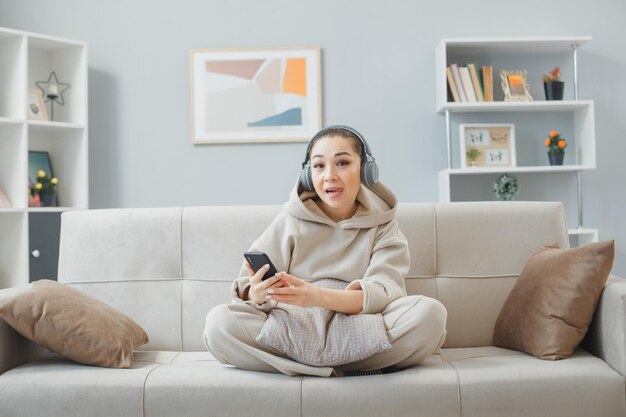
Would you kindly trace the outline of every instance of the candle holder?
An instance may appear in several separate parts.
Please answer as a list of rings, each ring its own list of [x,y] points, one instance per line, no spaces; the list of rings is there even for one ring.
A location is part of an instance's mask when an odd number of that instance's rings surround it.
[[[51,109],[50,113],[51,117],[50,120],[54,120],[54,102],[64,106],[65,102],[63,97],[63,93],[70,88],[70,84],[68,83],[59,82],[56,73],[52,71],[47,81],[39,81],[35,82],[36,86],[42,91],[44,97],[46,98],[44,102],[50,101],[51,105],[50,104]],[[54,78],[54,81],[51,80]]]

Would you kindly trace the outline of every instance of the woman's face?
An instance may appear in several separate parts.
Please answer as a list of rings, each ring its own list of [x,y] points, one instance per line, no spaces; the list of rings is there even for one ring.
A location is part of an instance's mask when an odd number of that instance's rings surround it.
[[[361,158],[358,152],[354,149],[353,140],[339,136],[328,136],[317,140],[311,150],[310,155],[312,179],[316,193],[320,197],[319,206],[333,221],[338,222],[351,217],[355,210],[356,199],[361,183],[360,172]]]

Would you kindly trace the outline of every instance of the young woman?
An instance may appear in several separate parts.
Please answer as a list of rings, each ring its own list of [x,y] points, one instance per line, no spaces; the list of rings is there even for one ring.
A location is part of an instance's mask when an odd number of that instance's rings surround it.
[[[275,277],[261,281],[268,268],[262,268],[255,274],[249,265],[244,262],[239,278],[233,282],[232,291],[233,303],[215,306],[207,315],[204,339],[208,349],[219,361],[244,369],[293,375],[342,376],[348,371],[368,371],[390,367],[403,368],[417,365],[434,353],[439,353],[445,339],[447,311],[438,300],[421,295],[407,296],[404,280],[409,269],[410,260],[407,241],[399,229],[395,215],[397,200],[393,193],[378,180],[378,168],[363,137],[355,130],[346,126],[331,126],[320,131],[310,141],[301,174],[284,209],[261,236],[252,245],[250,250],[265,252],[279,271]],[[296,362],[275,349],[256,342],[268,314],[279,302],[305,307],[320,307],[347,314],[382,314],[391,348],[362,360],[337,367],[315,367]],[[324,278],[335,278],[349,283],[344,290],[317,287],[310,282]]]

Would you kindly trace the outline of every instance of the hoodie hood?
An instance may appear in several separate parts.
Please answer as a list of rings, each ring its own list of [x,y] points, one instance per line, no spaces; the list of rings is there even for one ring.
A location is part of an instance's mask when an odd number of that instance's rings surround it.
[[[350,218],[336,223],[325,214],[317,205],[315,201],[320,199],[315,191],[304,191],[298,176],[295,187],[291,191],[289,200],[285,205],[287,212],[298,219],[325,224],[343,229],[368,228],[375,227],[388,222],[394,218],[397,205],[397,199],[391,190],[384,185],[380,181],[375,184],[368,186],[362,184],[356,198],[359,205],[354,215]]]

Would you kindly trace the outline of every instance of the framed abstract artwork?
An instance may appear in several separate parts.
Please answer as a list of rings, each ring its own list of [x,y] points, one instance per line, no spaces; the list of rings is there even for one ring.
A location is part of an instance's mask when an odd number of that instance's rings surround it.
[[[241,49],[190,49],[190,103],[191,141],[195,144],[261,142],[294,142],[307,141],[322,127],[321,66],[320,47],[288,47]]]

